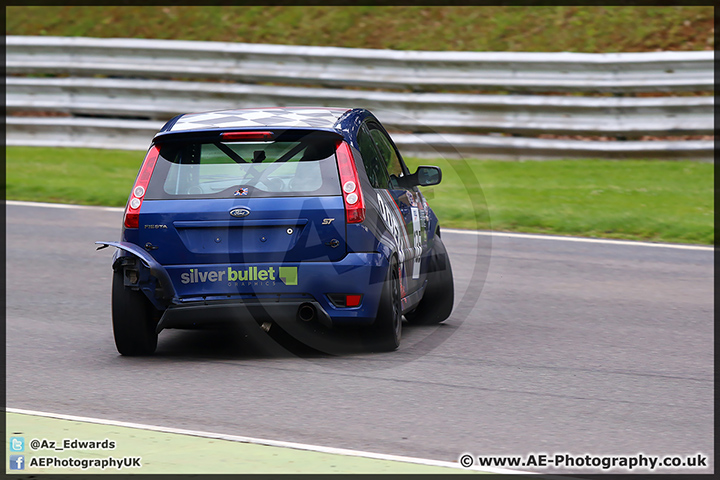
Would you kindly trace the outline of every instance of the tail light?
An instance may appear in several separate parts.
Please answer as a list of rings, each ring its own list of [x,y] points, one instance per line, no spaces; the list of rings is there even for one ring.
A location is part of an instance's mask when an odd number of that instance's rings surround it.
[[[360,223],[364,221],[366,211],[362,191],[360,185],[354,160],[350,146],[345,142],[340,142],[337,147],[336,151],[342,191],[345,207],[347,223]]]
[[[159,147],[153,146],[148,152],[136,180],[126,207],[124,217],[124,224],[126,228],[138,228],[139,224],[139,213],[143,199],[147,191],[148,185],[159,155]]]

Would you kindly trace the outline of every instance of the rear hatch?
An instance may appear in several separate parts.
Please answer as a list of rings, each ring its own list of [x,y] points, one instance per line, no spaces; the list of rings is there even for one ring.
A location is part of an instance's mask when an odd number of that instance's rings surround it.
[[[320,131],[288,130],[278,131],[214,133],[212,137],[183,137],[158,143],[159,155],[139,214],[138,233],[139,244],[149,250],[161,265],[212,265],[223,264],[338,261],[346,255],[345,213],[335,153],[340,137],[335,133]]]

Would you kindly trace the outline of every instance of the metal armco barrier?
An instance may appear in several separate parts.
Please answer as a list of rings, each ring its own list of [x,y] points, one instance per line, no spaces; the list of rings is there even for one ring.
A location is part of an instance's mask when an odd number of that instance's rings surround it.
[[[166,120],[178,114],[193,111],[266,105],[283,106],[292,105],[353,106],[367,108],[382,116],[386,125],[413,131],[436,131],[460,133],[498,132],[531,135],[546,133],[560,134],[619,135],[627,136],[713,134],[714,98],[709,96],[644,98],[624,97],[606,97],[600,98],[565,96],[434,94],[375,92],[353,90],[267,86],[218,83],[84,78],[11,78],[7,79],[7,106],[8,111],[51,110],[72,114],[113,115],[120,117],[143,117]]]
[[[112,75],[171,78],[212,78],[232,81],[294,83],[331,86],[352,86],[417,90],[490,89],[540,91],[608,91],[622,93],[637,91],[654,91],[709,90],[713,88],[713,51],[603,54],[488,52],[428,52],[188,41],[67,37],[7,36],[6,66],[8,74],[50,72],[77,75]]]
[[[706,160],[713,155],[713,141],[585,141],[530,138],[540,134],[614,136],[631,139],[643,136],[713,135],[714,131],[714,97],[681,95],[685,91],[711,92],[714,88],[713,51],[605,54],[469,52],[422,52],[157,40],[6,36],[7,112],[62,112],[70,118],[8,117],[7,139],[9,145],[24,141],[73,143],[75,147],[98,136],[143,138],[143,149],[164,120],[182,112],[262,106],[311,105],[371,108],[388,128],[415,134],[392,134],[407,154],[448,151],[448,139],[462,155],[495,154],[514,157],[695,157]],[[612,92],[616,96],[538,95],[530,92]],[[637,92],[676,92],[682,96],[634,97]],[[238,81],[302,84],[312,87],[255,85]],[[59,74],[70,78],[22,77],[28,74]],[[407,92],[358,90],[364,87],[411,90]],[[473,94],[468,91],[494,91],[502,94]],[[81,117],[89,115],[118,118],[113,120]],[[427,93],[430,89],[459,93]],[[117,144],[135,144],[121,140]]]

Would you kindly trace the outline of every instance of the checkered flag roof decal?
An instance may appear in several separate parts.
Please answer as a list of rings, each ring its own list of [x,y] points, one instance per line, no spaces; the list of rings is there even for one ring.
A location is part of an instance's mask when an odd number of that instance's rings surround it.
[[[350,109],[334,108],[275,108],[230,110],[188,114],[181,116],[169,131],[175,132],[187,130],[225,128],[264,127],[299,127],[322,128],[333,128],[338,119]]]

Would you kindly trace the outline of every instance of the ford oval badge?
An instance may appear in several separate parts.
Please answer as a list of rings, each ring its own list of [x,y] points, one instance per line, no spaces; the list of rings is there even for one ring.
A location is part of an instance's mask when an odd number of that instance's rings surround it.
[[[229,212],[231,216],[239,218],[243,218],[249,215],[250,211],[246,208],[235,208]]]

